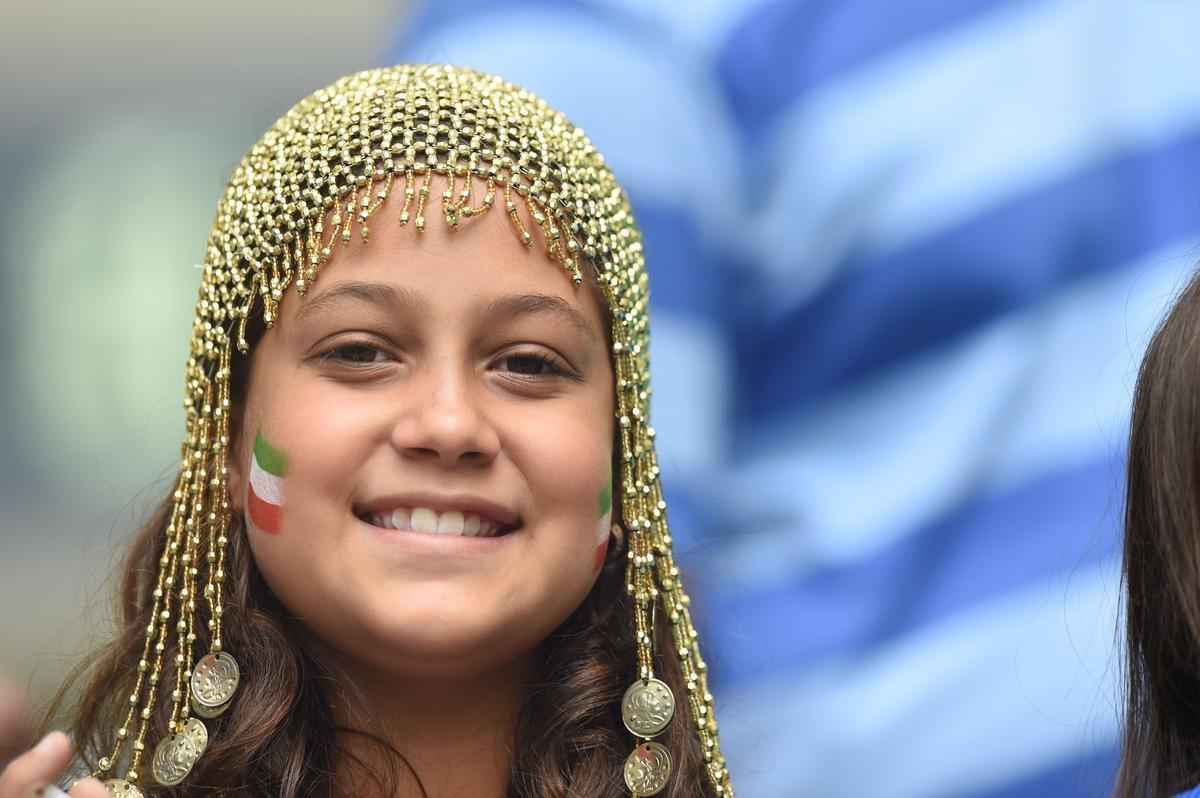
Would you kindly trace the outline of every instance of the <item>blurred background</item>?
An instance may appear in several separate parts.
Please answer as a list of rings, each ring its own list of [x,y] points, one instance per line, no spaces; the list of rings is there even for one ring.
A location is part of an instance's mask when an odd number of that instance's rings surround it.
[[[105,636],[111,573],[121,543],[165,490],[182,432],[181,373],[203,243],[223,182],[242,153],[294,100],[350,71],[399,60],[454,62],[497,72],[538,92],[587,130],[629,190],[646,235],[654,306],[655,415],[674,528],[697,602],[735,786],[747,797],[1019,798],[1105,795],[1115,769],[1121,663],[1118,625],[1121,465],[1133,379],[1151,329],[1200,256],[1200,52],[1193,43],[1200,7],[1174,0],[839,0],[555,0],[344,3],[304,15],[279,2],[215,2],[189,7],[72,3],[8,12],[0,39],[0,107],[4,109],[0,205],[0,486],[0,669],[43,699],[82,652]]]

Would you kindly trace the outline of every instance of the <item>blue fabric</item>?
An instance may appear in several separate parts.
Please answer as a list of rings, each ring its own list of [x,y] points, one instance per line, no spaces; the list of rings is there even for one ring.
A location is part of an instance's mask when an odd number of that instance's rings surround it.
[[[728,32],[716,60],[716,71],[730,98],[734,115],[750,134],[766,128],[804,93],[819,89],[823,83],[865,65],[922,38],[937,35],[1008,4],[1002,0],[909,0],[902,4],[882,6],[871,0],[822,0],[818,2],[775,1],[762,3]],[[761,80],[764,74],[775,76],[774,80]]]
[[[1178,794],[1175,798],[1200,798],[1200,787],[1196,787],[1183,793]]]
[[[818,663],[832,655],[852,656],[896,642],[942,620],[1062,572],[1115,558],[1118,544],[1117,520],[1106,508],[1115,481],[1120,477],[1116,455],[1028,482],[988,500],[970,502],[948,510],[945,515],[873,556],[861,558],[841,567],[822,568],[809,576],[765,586],[700,584],[709,612],[709,643],[720,658],[713,666],[716,683],[753,682],[779,672]],[[1094,535],[1085,540],[1055,532],[1078,519],[1089,519]],[[779,634],[779,629],[805,629],[805,634]]]
[[[1196,229],[1198,207],[1188,198],[1200,183],[1200,132],[1155,147],[1124,153],[1018,196],[940,234],[922,238],[903,249],[874,257],[848,257],[841,272],[821,291],[783,317],[763,325],[743,339],[737,363],[748,367],[737,373],[739,417],[770,425],[776,416],[794,412],[796,404],[818,398],[970,332],[1000,316],[1035,303],[1084,275],[1122,267],[1142,253],[1153,251]],[[1162,204],[1148,209],[1133,205],[1134,196]],[[774,367],[768,370],[756,366],[769,359]],[[802,268],[802,253],[796,253],[796,269]]]
[[[740,796],[857,796],[861,798],[1089,798],[1109,791],[1116,763],[1120,493],[1129,399],[1138,361],[1152,328],[1200,254],[1200,53],[1189,34],[1200,26],[1200,5],[1092,0],[697,0],[525,0],[503,4],[441,0],[420,4],[402,26],[387,60],[452,62],[496,72],[537,92],[587,130],[628,190],[646,237],[654,327],[655,421],[672,520],[717,686],[723,738]]]
[[[1072,758],[1066,758],[1053,767],[996,788],[973,794],[965,798],[1026,798],[1033,796],[1048,798],[1065,795],[1083,795],[1101,798],[1110,794],[1112,784],[1115,779],[1118,763],[1116,752],[1110,749],[1103,750]]]

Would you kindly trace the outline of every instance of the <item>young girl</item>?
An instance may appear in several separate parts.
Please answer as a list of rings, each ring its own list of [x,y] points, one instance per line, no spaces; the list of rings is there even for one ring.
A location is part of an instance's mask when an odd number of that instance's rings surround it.
[[[1189,284],[1155,334],[1142,363],[1135,394],[1129,446],[1124,553],[1127,679],[1122,761],[1113,798],[1160,798],[1186,790],[1189,798],[1200,796],[1200,651],[1200,456],[1200,273]]]
[[[71,788],[74,796],[196,795],[321,796],[732,796],[695,629],[674,561],[649,418],[647,287],[640,238],[624,194],[585,135],[534,96],[495,77],[449,67],[404,66],[355,74],[299,102],[251,150],[230,179],[209,240],[186,372],[187,435],[177,484],[132,544],[121,588],[122,628],[91,665],[71,729],[86,778]],[[0,780],[0,798],[51,792],[71,756],[65,737],[56,733],[11,763]]]

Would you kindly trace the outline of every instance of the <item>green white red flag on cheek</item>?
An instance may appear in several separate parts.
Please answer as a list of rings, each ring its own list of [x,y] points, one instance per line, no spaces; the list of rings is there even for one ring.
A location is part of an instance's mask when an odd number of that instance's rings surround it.
[[[287,462],[285,454],[267,442],[260,431],[256,437],[252,459],[247,503],[247,507],[251,522],[254,527],[267,534],[279,534],[281,529],[284,476],[287,468]]]

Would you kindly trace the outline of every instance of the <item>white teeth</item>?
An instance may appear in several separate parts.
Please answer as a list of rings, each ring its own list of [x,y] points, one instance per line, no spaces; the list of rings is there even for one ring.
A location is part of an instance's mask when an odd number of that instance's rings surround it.
[[[414,508],[411,521],[412,529],[417,532],[436,533],[438,529],[438,515],[433,511],[427,508]]]
[[[448,511],[443,513],[438,517],[437,530],[438,534],[450,534],[461,535],[464,531],[464,517],[463,513],[456,511]]]
[[[390,513],[390,518],[391,528],[399,530],[407,530],[411,529],[411,512],[405,508],[399,508]]]
[[[402,531],[413,531],[431,534],[439,534],[486,537],[495,535],[500,530],[496,523],[474,514],[466,514],[460,511],[448,511],[440,514],[431,509],[418,507],[413,509],[399,508],[389,512],[373,513],[369,520],[375,526]]]

